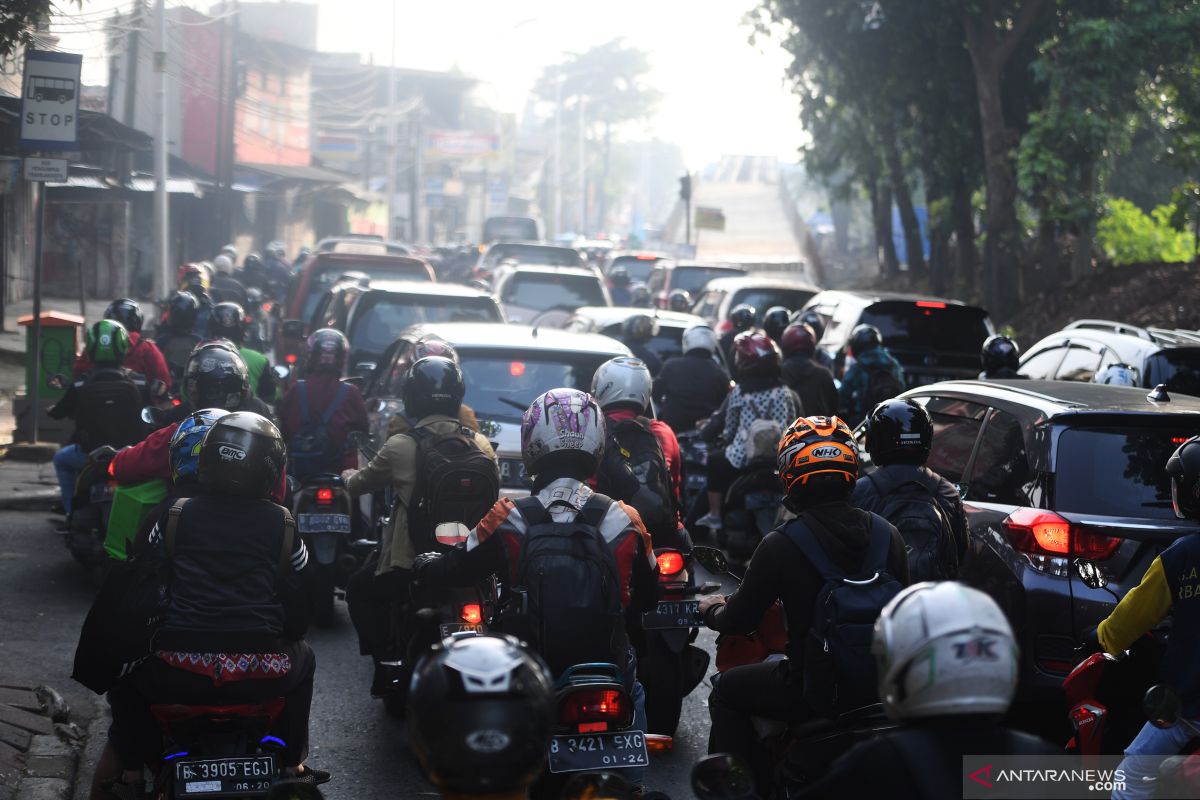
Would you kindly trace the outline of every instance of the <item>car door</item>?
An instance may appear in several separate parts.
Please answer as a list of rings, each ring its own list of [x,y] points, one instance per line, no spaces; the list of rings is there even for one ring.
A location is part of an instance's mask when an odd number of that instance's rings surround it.
[[[1099,369],[1103,353],[1099,346],[1090,342],[1072,340],[1068,344],[1065,354],[1055,373],[1055,380],[1082,382],[1091,382]]]
[[[1036,347],[1028,353],[1018,369],[1020,374],[1032,379],[1053,379],[1066,354],[1067,348],[1066,342],[1059,341],[1040,347]]]

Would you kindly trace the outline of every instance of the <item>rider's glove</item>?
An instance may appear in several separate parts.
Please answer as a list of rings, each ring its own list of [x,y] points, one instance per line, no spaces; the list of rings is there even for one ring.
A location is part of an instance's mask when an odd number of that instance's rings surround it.
[[[443,557],[443,554],[435,552],[427,552],[416,556],[413,563],[413,573],[417,581],[421,581],[426,578],[435,570],[437,565]]]

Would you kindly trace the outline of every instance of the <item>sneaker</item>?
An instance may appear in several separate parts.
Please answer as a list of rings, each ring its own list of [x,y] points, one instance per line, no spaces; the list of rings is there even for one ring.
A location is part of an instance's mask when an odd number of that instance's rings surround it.
[[[710,512],[696,520],[695,525],[707,528],[711,531],[716,531],[722,528],[721,518]]]

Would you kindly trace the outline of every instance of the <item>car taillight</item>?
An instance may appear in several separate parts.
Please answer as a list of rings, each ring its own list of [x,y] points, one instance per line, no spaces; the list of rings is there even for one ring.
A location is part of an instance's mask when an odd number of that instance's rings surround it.
[[[915,305],[919,308],[944,309],[948,307],[945,302],[935,301],[916,301]]]
[[[1121,538],[1101,535],[1079,525],[1074,525],[1059,515],[1046,510],[1030,508],[1018,508],[1005,519],[1003,525],[1010,541],[1015,549],[1028,554],[1058,557],[1076,557],[1092,560],[1103,560],[1113,555],[1121,543]]]
[[[682,554],[676,550],[664,549],[656,551],[656,558],[660,574],[666,576],[676,575],[684,570],[684,559]]]
[[[325,487],[317,489],[315,496],[317,504],[322,505],[328,505],[332,504],[334,496],[333,489]]]
[[[477,625],[481,623],[482,615],[481,606],[478,604],[464,604],[462,608],[460,616],[464,623],[471,625]]]
[[[580,732],[595,732],[628,727],[633,721],[633,705],[629,696],[619,690],[603,688],[581,688],[570,693],[560,701],[559,714],[559,721],[561,725],[573,728]]]
[[[114,476],[114,465],[112,461],[110,461],[106,469],[107,476]]]

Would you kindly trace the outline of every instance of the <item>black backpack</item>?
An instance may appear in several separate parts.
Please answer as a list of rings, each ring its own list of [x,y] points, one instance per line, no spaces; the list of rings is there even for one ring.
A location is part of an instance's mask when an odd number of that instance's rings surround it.
[[[435,531],[439,523],[458,522],[473,529],[495,503],[499,495],[499,479],[495,463],[479,446],[471,429],[461,425],[447,433],[436,433],[426,427],[416,428],[408,433],[417,443],[418,480],[409,505],[409,532],[417,552],[443,552],[453,548],[436,542]]]
[[[624,669],[628,656],[620,577],[614,553],[599,531],[612,500],[594,494],[571,522],[557,523],[537,497],[522,498],[514,503],[527,524],[515,568],[514,594],[525,597],[518,628],[508,627],[507,632],[519,633],[545,658],[556,678],[573,665],[588,663],[610,663]]]
[[[156,343],[160,349],[172,375],[173,381],[181,381],[191,353],[200,340],[199,337],[189,334],[168,333],[158,339]]]
[[[299,480],[304,480],[319,474],[339,471],[344,450],[342,444],[333,441],[328,432],[330,421],[349,393],[349,385],[342,383],[323,414],[316,421],[312,417],[307,390],[306,381],[302,380],[297,383],[297,388],[301,419],[301,428],[287,441],[287,450],[292,463],[291,470]]]
[[[141,419],[141,411],[145,400],[141,384],[135,381],[126,370],[97,368],[87,374],[78,389],[79,394],[75,414],[75,441],[85,453],[105,445],[119,448],[135,444],[145,437],[145,425]]]
[[[875,622],[883,608],[904,586],[886,571],[891,538],[889,525],[879,516],[872,514],[867,551],[862,568],[857,574],[847,575],[834,565],[811,531],[819,524],[806,513],[782,527],[781,532],[796,545],[825,581],[816,598],[810,628],[804,640],[803,663],[803,699],[815,712],[830,718],[878,701],[876,669],[871,647]]]
[[[877,472],[866,476],[881,497],[876,512],[897,528],[905,543],[911,583],[955,579],[958,573],[958,557],[953,526],[939,502],[935,490],[924,481],[909,479],[894,484]]]
[[[648,420],[640,417],[608,423],[604,453],[596,475],[597,491],[615,500],[625,502],[637,510],[646,528],[656,540],[662,535],[669,536],[677,527],[676,507],[666,460],[658,440],[650,428]]]
[[[905,391],[905,387],[892,371],[890,363],[868,368],[868,377],[864,409],[869,414],[878,404],[894,398]]]

